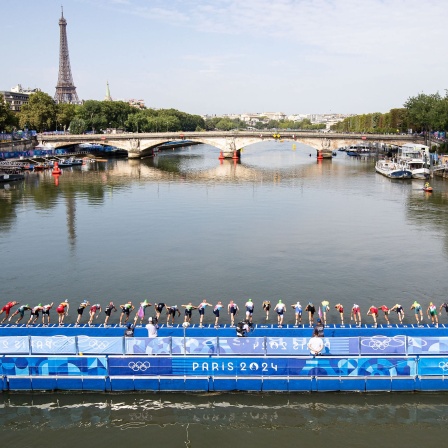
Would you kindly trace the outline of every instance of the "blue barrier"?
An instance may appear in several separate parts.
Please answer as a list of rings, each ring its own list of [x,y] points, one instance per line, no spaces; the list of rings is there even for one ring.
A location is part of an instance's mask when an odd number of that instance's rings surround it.
[[[22,336],[0,337],[0,354],[11,355],[74,355],[78,354],[93,355],[153,355],[190,356],[206,355],[213,356],[245,356],[250,355],[283,356],[287,355],[302,356],[308,355],[307,343],[310,338],[302,337],[250,337],[246,338],[228,337],[159,337],[155,338],[141,337],[130,338],[105,336],[89,336],[85,335],[71,336],[61,335],[57,336]],[[448,354],[448,337],[444,336],[437,337],[379,336],[367,337],[325,337],[323,355],[334,356],[420,355],[433,355]]]

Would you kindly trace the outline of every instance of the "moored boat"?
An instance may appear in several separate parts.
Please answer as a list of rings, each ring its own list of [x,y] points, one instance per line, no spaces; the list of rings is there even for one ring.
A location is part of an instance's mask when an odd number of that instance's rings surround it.
[[[429,158],[429,147],[424,145],[418,144],[407,144],[399,148],[398,161],[406,165],[406,168],[412,172],[412,177],[418,179],[428,179],[430,176],[430,171],[428,162]]]
[[[400,179],[408,179],[412,178],[412,172],[404,165],[400,163],[393,161],[384,160],[380,160],[376,163],[375,167],[375,171],[389,178]]]

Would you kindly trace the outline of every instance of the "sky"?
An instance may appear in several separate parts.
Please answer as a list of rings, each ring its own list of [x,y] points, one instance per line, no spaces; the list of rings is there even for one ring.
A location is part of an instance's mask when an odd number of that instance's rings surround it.
[[[264,112],[305,113],[360,113],[384,112],[403,105],[410,96],[440,92],[443,96],[448,85],[448,76],[446,0],[56,0],[0,0],[0,90],[7,90],[20,83],[23,87],[38,88],[54,97],[59,65],[59,22],[62,4],[67,22],[67,32],[72,76],[80,99],[104,100],[108,81],[112,99],[143,99],[148,108],[173,108],[194,114],[232,114]]]

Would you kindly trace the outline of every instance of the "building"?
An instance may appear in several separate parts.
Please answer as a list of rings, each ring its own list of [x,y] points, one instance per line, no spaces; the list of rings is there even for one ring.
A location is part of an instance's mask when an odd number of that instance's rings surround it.
[[[19,112],[24,104],[27,104],[29,100],[29,96],[34,93],[40,90],[38,89],[23,89],[19,83],[18,85],[10,89],[10,91],[0,91],[0,94],[2,94],[6,103],[9,104],[10,109],[15,112]]]

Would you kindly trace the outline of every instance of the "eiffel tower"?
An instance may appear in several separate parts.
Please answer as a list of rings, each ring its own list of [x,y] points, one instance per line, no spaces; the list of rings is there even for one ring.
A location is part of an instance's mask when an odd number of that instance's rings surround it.
[[[68,46],[66,29],[67,23],[63,15],[63,10],[61,6],[61,17],[59,21],[60,31],[60,41],[59,64],[59,70],[58,81],[54,98],[57,103],[65,103],[80,104],[73,81],[70,65]]]

